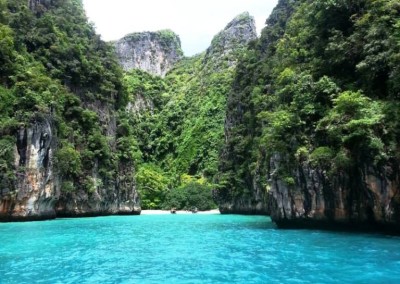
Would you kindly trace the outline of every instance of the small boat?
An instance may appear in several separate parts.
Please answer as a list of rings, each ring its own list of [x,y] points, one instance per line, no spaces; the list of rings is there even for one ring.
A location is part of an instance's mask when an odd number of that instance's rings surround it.
[[[177,209],[173,208],[170,210],[171,214],[176,214],[176,210]]]
[[[192,213],[197,213],[198,211],[197,207],[193,207],[191,210]]]

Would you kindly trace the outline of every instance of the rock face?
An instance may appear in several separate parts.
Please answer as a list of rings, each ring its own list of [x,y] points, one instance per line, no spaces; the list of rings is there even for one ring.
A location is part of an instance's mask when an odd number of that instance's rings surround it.
[[[142,94],[138,93],[139,94],[135,94],[135,97],[133,102],[129,102],[127,106],[127,111],[135,114],[140,116],[141,112],[146,111],[150,111],[150,113],[153,113],[154,108],[154,104],[152,100],[143,96]]]
[[[248,12],[244,12],[236,17],[220,32],[213,38],[211,45],[207,50],[203,61],[205,72],[219,72],[228,68],[235,68],[237,64],[239,56],[247,47],[250,42],[257,39],[257,35],[254,18],[250,16]],[[226,188],[215,194],[215,198],[218,204],[220,212],[223,214],[235,213],[236,214],[266,214],[267,203],[264,190],[259,187],[255,178],[249,177],[243,182],[250,186],[253,190],[247,190],[245,194],[241,195],[236,195],[230,188]],[[236,119],[237,112],[231,112],[232,100],[231,93],[226,100],[228,105],[225,122],[225,141],[230,140],[232,134],[229,130]],[[237,161],[228,148],[224,148],[221,155],[222,160],[231,160],[232,164],[220,166],[220,171],[224,172],[235,171],[232,167],[233,161]],[[234,180],[235,173],[230,177]],[[247,186],[242,187],[247,189]]]
[[[260,169],[256,168],[257,174],[246,176],[241,185],[236,184],[232,181],[230,182],[236,186],[236,189],[228,188],[224,188],[217,193],[217,201],[221,214],[239,214],[262,215],[267,215],[269,211],[268,195],[265,189],[261,184],[259,180],[260,176]],[[240,163],[240,159],[232,157],[232,153],[227,152],[225,148],[221,156],[225,159],[236,160]],[[236,173],[235,168],[233,169],[223,169],[233,171],[233,175]]]
[[[59,188],[59,178],[54,173],[53,161],[56,142],[54,138],[53,128],[51,124],[51,119],[50,118],[39,119],[29,127],[19,129],[17,133],[17,143],[15,147],[15,166],[16,170],[15,188],[11,188],[1,191],[0,202],[0,221],[19,220],[34,220],[55,218],[56,215],[54,207],[60,193]]]
[[[133,69],[140,69],[154,75],[156,75],[164,77],[166,74],[174,65],[178,61],[183,57],[183,53],[181,49],[181,43],[178,35],[169,30],[161,30],[163,31],[152,32],[132,33],[119,40],[114,43],[117,56],[121,65],[126,72]]]
[[[77,217],[119,214],[129,214],[133,215],[140,214],[141,208],[134,177],[134,164],[119,164],[119,174],[125,179],[107,180],[99,175],[96,159],[94,161],[91,175],[94,185],[93,191],[89,192],[78,188],[73,192],[63,192],[61,188],[62,178],[58,173],[54,154],[57,148],[57,139],[51,116],[44,118],[39,118],[28,127],[23,127],[17,131],[17,142],[15,146],[15,166],[16,178],[12,188],[0,188],[0,221],[24,221],[52,219],[57,217]],[[116,134],[110,132],[111,136]],[[111,121],[111,125],[116,123]]]
[[[59,26],[58,33],[53,37],[54,43],[63,38],[66,49],[76,48],[76,41],[80,42],[81,52],[67,55],[52,53],[51,48],[40,40],[33,40],[30,47],[24,45],[26,40],[19,41],[20,48],[11,51],[22,58],[28,58],[36,66],[43,66],[29,73],[29,79],[22,79],[17,82],[25,86],[17,92],[11,91],[16,86],[4,79],[15,73],[8,73],[11,68],[1,74],[1,99],[6,91],[7,99],[1,107],[0,136],[0,221],[25,221],[50,219],[59,216],[71,216],[75,217],[116,214],[139,214],[141,209],[135,181],[135,162],[127,141],[131,137],[118,128],[121,124],[120,116],[126,105],[122,79],[122,72],[112,51],[112,47],[101,41],[87,21],[81,1],[47,0],[21,0],[15,5],[6,5],[5,15],[9,12],[18,13],[16,22],[29,19],[33,24],[27,29],[17,24],[5,25],[10,32],[21,34],[22,38],[31,32],[50,33],[54,26]],[[78,69],[72,71],[67,63],[74,61]],[[50,62],[58,56],[66,60],[58,60],[53,66]],[[43,21],[47,23],[46,28],[41,29]],[[82,68],[95,65],[96,69]],[[7,65],[14,66],[11,58]],[[83,47],[81,43],[93,43]],[[69,17],[64,17],[64,13],[68,13]],[[28,99],[30,103],[23,103]]]
[[[109,184],[106,186],[97,185],[95,191],[89,193],[85,191],[81,190],[72,193],[62,194],[56,206],[56,213],[58,217],[84,217],[108,215],[139,215],[140,213],[139,197],[135,189],[135,185],[131,184],[130,190],[123,190],[119,191],[120,181],[119,181],[114,184]],[[94,181],[99,180],[98,177],[92,177]],[[93,174],[96,176],[98,173],[94,170]]]
[[[289,185],[274,175],[278,171],[283,161],[280,155],[275,155],[271,160],[271,172],[270,210],[272,219],[281,227],[318,227],[377,230],[389,230],[400,234],[400,181],[399,176],[400,168],[398,164],[391,164],[384,168],[379,169],[366,165],[360,165],[349,172],[338,173],[334,178],[328,179],[325,171],[314,168],[307,164],[301,165],[292,175],[296,177],[295,184]]]
[[[244,114],[243,99],[240,98],[242,86],[235,82],[227,100],[227,105],[225,121],[225,145],[220,155],[220,160],[219,171],[221,175],[219,182],[225,185],[218,191],[217,198],[219,208],[222,213],[257,214],[267,214],[267,196],[264,189],[259,182],[259,174],[240,173],[240,166],[247,162],[248,154],[238,153],[235,146],[239,139],[246,136],[245,133],[238,133],[236,130],[237,126],[243,124]],[[235,53],[241,53],[248,45],[253,40],[257,38],[256,30],[253,18],[246,11],[234,19],[213,39],[211,47],[207,50],[206,61],[213,61],[221,59],[231,67],[236,66]],[[259,164],[253,173],[257,173],[261,170]],[[247,131],[247,127],[242,129]]]
[[[230,57],[228,56],[233,52],[238,52],[241,48],[245,48],[249,42],[257,38],[257,33],[254,18],[250,16],[248,12],[244,12],[236,17],[219,33],[214,37],[211,43],[211,46],[207,49],[205,57],[206,62],[214,59]],[[232,56],[231,60],[228,60],[228,65],[231,66],[236,63],[235,56]]]
[[[256,186],[252,192],[247,195],[240,196],[228,199],[223,200],[219,202],[219,209],[222,214],[234,214],[257,215],[267,215],[268,211],[268,207],[267,196],[261,188]]]
[[[78,186],[73,192],[61,192],[58,202],[56,204],[56,215],[62,217],[80,217],[121,214],[124,215],[136,215],[141,213],[140,200],[136,188],[135,177],[135,168],[133,162],[125,163],[119,163],[117,174],[118,176],[114,178],[108,178],[99,173],[99,161],[93,158],[92,170],[87,174],[91,181],[92,187],[89,191]],[[116,138],[116,118],[111,106],[98,102],[86,103],[85,108],[90,109],[99,114],[99,118],[105,129],[105,136],[114,138],[109,141],[112,151],[115,151]]]
[[[267,143],[277,143],[269,140],[270,134],[267,121],[256,117],[263,111],[269,112],[274,108],[265,101],[272,99],[277,88],[273,81],[268,80],[275,63],[262,65],[270,60],[275,60],[276,45],[285,33],[288,24],[300,1],[280,0],[267,22],[267,27],[263,30],[260,40],[254,45],[250,45],[248,54],[253,54],[255,59],[243,57],[237,69],[236,76],[231,93],[228,99],[225,123],[225,144],[220,156],[218,197],[221,211],[225,213],[256,213],[269,214],[279,227],[288,228],[314,228],[347,229],[400,232],[400,173],[399,148],[393,150],[388,161],[378,163],[365,152],[361,155],[352,149],[345,148],[353,161],[344,168],[313,163],[308,158],[302,159],[296,158],[293,149],[298,149],[298,142],[292,132],[286,136],[278,136],[281,140],[286,139],[279,150],[270,151],[274,146]],[[307,143],[312,143],[316,135],[324,136],[315,132],[306,136]],[[257,102],[266,106],[257,107]],[[263,97],[256,95],[259,90]],[[256,83],[259,79],[262,83]]]

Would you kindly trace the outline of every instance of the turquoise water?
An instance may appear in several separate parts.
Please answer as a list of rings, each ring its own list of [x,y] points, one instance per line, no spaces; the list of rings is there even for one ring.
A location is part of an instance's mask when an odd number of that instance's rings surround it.
[[[391,236],[299,230],[277,230],[267,217],[255,216],[201,215],[197,214],[185,215],[170,215],[121,216],[80,219],[64,219],[42,222],[0,224],[0,283],[400,283],[400,238]]]

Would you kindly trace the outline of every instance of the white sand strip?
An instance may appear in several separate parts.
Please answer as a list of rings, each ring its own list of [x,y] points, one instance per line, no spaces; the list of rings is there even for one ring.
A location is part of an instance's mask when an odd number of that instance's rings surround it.
[[[168,210],[142,210],[141,213],[141,215],[163,215],[170,214],[172,213]],[[217,209],[213,210],[203,211],[199,211],[195,214],[220,214],[220,211]],[[179,215],[186,214],[194,214],[190,211],[179,210],[174,214],[181,214]]]

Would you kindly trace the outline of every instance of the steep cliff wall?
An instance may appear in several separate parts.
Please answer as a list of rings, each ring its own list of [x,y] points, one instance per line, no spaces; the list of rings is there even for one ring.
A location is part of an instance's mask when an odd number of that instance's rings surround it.
[[[399,126],[399,109],[398,84],[392,80],[397,72],[394,61],[369,61],[382,55],[397,53],[399,45],[395,38],[396,31],[389,22],[397,21],[400,11],[394,3],[365,1],[351,6],[344,4],[336,6],[329,3],[314,6],[308,3],[302,3],[295,12],[283,40],[294,39],[293,44],[285,44],[286,51],[276,51],[280,58],[285,58],[299,46],[312,52],[301,59],[302,55],[295,56],[285,67],[272,84],[279,102],[276,112],[264,116],[262,121],[267,125],[264,136],[269,143],[269,166],[266,171],[270,192],[270,207],[272,219],[281,227],[320,227],[392,231],[400,234],[400,185]],[[330,28],[343,35],[340,45],[347,44],[349,50],[360,44],[367,46],[388,41],[387,47],[380,49],[362,49],[338,59],[335,55],[337,50],[331,53],[327,51],[339,41],[335,35],[327,33]],[[324,21],[315,22],[313,17],[303,15],[306,10],[323,15]],[[303,40],[296,36],[300,30],[314,29],[315,33],[307,35]],[[282,123],[288,116],[282,110],[289,111],[298,122]],[[316,60],[307,67],[300,62]],[[304,73],[298,75],[288,74],[296,70]],[[383,36],[378,39],[373,34],[378,31]],[[312,114],[308,112],[310,105],[316,109]],[[318,34],[319,41],[310,40]],[[389,14],[390,21],[382,20]],[[369,22],[363,21],[368,16]],[[290,95],[293,99],[283,96]]]
[[[54,153],[56,146],[56,142],[53,124],[50,116],[46,118],[40,118],[28,127],[21,127],[17,132],[17,142],[15,146],[15,188],[2,189],[0,197],[0,221],[19,220],[35,220],[56,218],[56,214],[54,208],[60,194],[60,179],[54,171]]]
[[[257,33],[254,19],[247,11],[235,17],[231,22],[229,22],[225,28],[214,37],[209,48],[206,51],[204,62],[206,64],[211,61],[215,66],[213,67],[224,68],[231,67],[237,63],[238,56],[247,46],[249,42],[257,38]],[[221,62],[224,61],[224,64]]]
[[[0,19],[7,45],[0,47],[8,56],[1,57],[0,88],[0,149],[0,221],[24,221],[50,219],[59,216],[89,216],[115,214],[139,214],[141,209],[135,181],[135,151],[131,145],[131,129],[122,122],[127,103],[127,95],[122,83],[122,72],[111,46],[102,41],[89,24],[80,1],[65,0],[14,0],[1,7],[7,10]]]
[[[306,163],[302,165],[292,174],[295,178],[294,183],[290,185],[282,179],[277,177],[273,174],[279,171],[282,161],[280,155],[275,155],[271,160],[271,172],[270,205],[271,217],[279,227],[338,228],[375,230],[380,229],[400,233],[400,181],[399,176],[400,168],[398,164],[392,164],[380,169],[372,166],[361,165],[348,172],[340,172],[334,176],[328,177],[326,171],[313,167]]]
[[[57,216],[64,217],[80,217],[118,214],[125,215],[129,214],[134,215],[140,214],[141,209],[140,204],[140,200],[136,189],[135,174],[135,163],[131,160],[119,160],[116,169],[109,168],[115,176],[110,176],[104,173],[105,167],[101,168],[101,157],[93,157],[88,167],[84,170],[85,182],[85,186],[75,180],[73,190],[64,190],[61,186],[61,193],[55,208]],[[85,104],[85,108],[93,111],[98,114],[104,133],[108,139],[108,149],[113,153],[117,153],[117,119],[114,108],[111,106],[98,101]],[[59,163],[64,162],[60,159]]]
[[[231,213],[243,212],[242,204],[259,204],[263,210],[247,210],[254,213],[269,213],[279,227],[337,228],[393,231],[400,234],[399,132],[399,84],[394,79],[398,73],[396,60],[388,55],[384,62],[377,59],[384,55],[396,54],[399,49],[395,29],[391,23],[398,22],[399,9],[395,3],[364,1],[349,5],[342,3],[280,0],[270,17],[260,39],[250,46],[238,64],[232,92],[229,97],[225,123],[225,145],[220,156],[218,197],[221,210]],[[383,41],[387,43],[386,47],[376,48]],[[353,54],[347,54],[342,50],[353,50]],[[375,48],[357,48],[361,46],[375,46]],[[382,37],[376,38],[377,30]]]
[[[256,37],[253,20],[245,13],[237,17],[233,22],[226,27],[228,31],[234,31],[251,30],[250,36],[244,36],[250,44],[242,53],[236,69],[235,76],[227,101],[224,127],[225,143],[220,153],[217,179],[220,187],[215,192],[220,211],[224,213],[259,214],[268,214],[268,195],[266,191],[266,179],[264,175],[267,162],[264,158],[263,152],[258,150],[256,138],[259,134],[260,128],[256,118],[257,108],[261,107],[261,100],[257,103],[252,102],[253,89],[262,73],[257,63],[268,57],[264,50],[276,40],[282,32],[282,22],[275,20],[279,14],[286,15],[290,6],[284,1],[280,1],[278,5],[267,22],[273,31],[274,38],[265,33],[261,39],[254,41]],[[233,27],[232,23],[239,23],[238,28]],[[260,86],[258,93],[266,86]],[[210,48],[208,53],[216,49]],[[258,153],[261,157],[255,157]]]
[[[146,71],[151,74],[164,77],[169,70],[183,57],[183,53],[181,49],[181,43],[178,35],[169,30],[161,30],[163,31],[152,32],[132,33],[119,40],[114,43],[117,56],[121,65],[125,71],[136,69]]]
[[[259,214],[265,214],[267,208],[266,203],[265,190],[259,186],[258,177],[254,178],[249,175],[243,176],[241,172],[237,170],[248,156],[236,156],[232,147],[227,145],[232,141],[238,142],[238,140],[244,137],[230,130],[240,124],[243,117],[243,110],[242,106],[237,106],[236,96],[245,87],[238,84],[235,79],[232,83],[233,87],[228,95],[226,104],[225,131],[225,145],[220,155],[219,173],[217,178],[222,186],[218,189],[217,199],[220,211],[224,213]],[[257,39],[256,29],[253,18],[246,12],[237,16],[227,25],[225,29],[215,36],[210,47],[207,50],[205,57],[205,62],[216,62],[221,61],[217,67],[221,68],[236,67],[235,76],[241,71],[242,65],[238,58],[241,58],[247,51],[249,44]],[[233,184],[240,183],[237,187]],[[239,187],[241,192],[236,191]]]
[[[92,181],[92,188],[84,188],[78,183],[74,184],[74,189],[70,191],[64,191],[62,186],[63,182],[63,177],[59,172],[57,163],[65,162],[56,158],[57,146],[57,136],[52,117],[43,118],[39,118],[27,127],[21,127],[16,133],[17,138],[14,153],[15,161],[14,165],[15,173],[11,186],[2,187],[0,191],[0,221],[24,221],[52,219],[57,217],[78,217],[120,214],[129,214],[133,215],[140,214],[141,209],[134,176],[136,166],[131,162],[120,162],[118,168],[118,178],[110,179],[99,174],[98,161],[94,158],[88,178]],[[115,127],[113,132],[108,133],[115,136]]]
[[[33,11],[34,12],[44,12],[44,10],[48,8],[52,3],[56,2],[56,0],[28,0],[28,5],[29,9]]]

